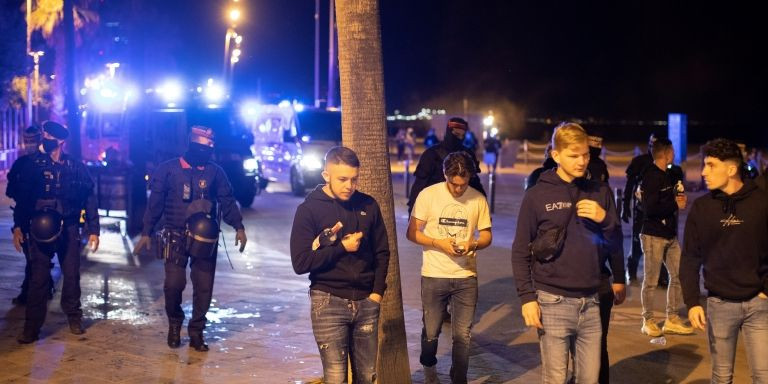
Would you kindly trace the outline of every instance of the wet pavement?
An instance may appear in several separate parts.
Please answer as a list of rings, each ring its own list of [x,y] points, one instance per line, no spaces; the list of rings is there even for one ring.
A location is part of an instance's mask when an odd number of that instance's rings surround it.
[[[290,263],[288,240],[294,209],[303,199],[291,196],[286,189],[275,185],[244,212],[249,242],[243,255],[235,250],[232,228],[224,228],[232,269],[224,249],[220,247],[213,303],[205,336],[212,350],[205,354],[189,349],[186,331],[182,331],[182,349],[169,349],[165,343],[167,327],[162,298],[163,270],[161,262],[149,256],[131,256],[132,242],[121,235],[116,219],[104,219],[99,252],[84,255],[81,267],[86,334],[78,336],[69,333],[65,316],[60,312],[58,290],[49,306],[49,313],[39,341],[30,345],[19,345],[15,340],[23,325],[23,308],[11,305],[23,275],[23,257],[14,250],[10,239],[11,215],[8,199],[0,199],[0,233],[9,234],[0,238],[0,383],[308,383],[321,377],[321,364],[310,326],[307,276],[295,276]],[[538,383],[541,361],[535,332],[523,326],[509,259],[517,212],[522,196],[523,177],[531,168],[507,170],[499,176],[494,227],[494,246],[480,252],[478,260],[479,280],[479,300],[475,320],[469,374],[472,383]],[[640,288],[632,286],[626,303],[614,308],[609,339],[612,383],[707,383],[709,375],[709,358],[705,335],[666,337],[666,345],[650,344],[649,338],[640,334]],[[402,286],[419,287],[420,249],[404,238],[407,221],[402,174],[395,173],[394,182]],[[418,360],[421,311],[419,289],[405,289],[403,295],[411,374],[415,384],[424,380]],[[445,327],[440,341],[438,369],[442,383],[447,383],[450,366],[450,327]],[[748,371],[742,344],[738,348],[735,383],[748,382]],[[188,317],[191,310],[191,282],[184,295],[184,308]],[[656,308],[663,308],[663,293],[658,292]],[[52,270],[60,288],[58,265]],[[624,180],[615,177],[616,187]]]

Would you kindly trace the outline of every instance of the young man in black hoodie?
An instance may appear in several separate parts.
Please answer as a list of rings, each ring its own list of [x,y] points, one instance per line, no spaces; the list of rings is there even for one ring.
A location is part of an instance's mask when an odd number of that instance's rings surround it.
[[[472,152],[462,145],[464,138],[469,128],[467,123],[463,118],[454,117],[449,119],[446,128],[446,132],[442,142],[425,150],[420,157],[419,162],[414,173],[415,179],[410,191],[408,205],[410,213],[421,190],[429,186],[445,181],[443,170],[443,161],[449,153],[460,151],[466,152],[473,160],[476,169],[474,174],[469,181],[469,185],[480,192],[485,196],[485,192],[478,175],[480,172],[479,162],[474,152]]]
[[[674,158],[674,150],[671,140],[659,137],[653,145],[652,153],[654,162],[643,176],[641,187],[641,198],[644,214],[640,237],[644,258],[644,263],[641,298],[643,322],[641,328],[642,333],[652,337],[660,337],[663,333],[682,334],[693,334],[693,328],[685,324],[678,315],[679,301],[682,297],[679,278],[679,268],[681,251],[677,236],[677,211],[685,208],[687,201],[685,194],[677,189],[681,185],[677,185],[667,170]],[[666,319],[662,328],[659,328],[653,313],[654,298],[662,264],[666,267],[669,277],[666,299]]]
[[[558,164],[558,169],[544,172],[535,186],[526,191],[519,213],[515,239],[512,248],[512,261],[518,294],[522,303],[522,312],[526,325],[538,328],[542,362],[542,383],[565,383],[570,351],[574,352],[576,382],[597,383],[600,363],[601,324],[598,303],[598,292],[601,282],[601,250],[614,241],[618,219],[610,190],[606,184],[584,179],[589,159],[589,152],[586,131],[576,123],[562,123],[556,129],[552,139],[553,143],[552,157]],[[562,246],[551,253],[532,255],[529,245],[538,237],[558,228],[566,230]],[[620,264],[621,253],[613,252],[612,266]],[[623,290],[624,284],[614,283],[615,291]]]
[[[385,282],[390,254],[387,234],[378,204],[372,197],[356,190],[360,163],[355,153],[347,147],[334,147],[325,155],[325,168],[322,175],[327,184],[317,187],[296,210],[291,233],[290,246],[293,269],[298,274],[309,273],[312,324],[324,371],[324,383],[346,383],[348,355],[352,362],[353,376],[356,383],[375,383],[378,342],[378,319],[381,299],[386,286]]]
[[[741,173],[743,161],[737,144],[730,140],[716,139],[704,144],[704,165],[701,173],[710,193],[695,200],[686,221],[684,243],[680,274],[684,299],[689,311],[688,315],[692,325],[702,330],[707,326],[712,366],[712,383],[731,383],[738,335],[741,329],[754,383],[768,383],[768,263],[768,194],[756,187],[752,180],[744,179]],[[700,268],[704,268],[704,285],[708,292],[706,316],[700,300]]]

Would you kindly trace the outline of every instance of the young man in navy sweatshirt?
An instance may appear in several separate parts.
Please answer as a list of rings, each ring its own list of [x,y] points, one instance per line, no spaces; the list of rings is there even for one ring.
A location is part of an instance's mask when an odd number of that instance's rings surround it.
[[[584,179],[589,157],[587,135],[582,127],[574,123],[562,123],[556,129],[552,139],[553,145],[552,156],[558,165],[557,169],[544,172],[535,186],[526,191],[519,213],[515,239],[512,248],[512,261],[518,294],[522,303],[522,314],[527,325],[538,328],[542,362],[542,383],[566,383],[570,350],[574,352],[576,382],[597,383],[600,364],[601,327],[598,292],[601,282],[601,250],[614,241],[618,219],[610,190],[606,184]],[[543,233],[556,228],[566,228],[563,246],[549,257],[534,257],[528,245]],[[624,283],[614,283],[612,289],[623,296]],[[613,252],[611,257],[620,259],[620,253]],[[612,260],[612,264],[619,265],[623,260]]]
[[[712,365],[712,383],[733,383],[733,369],[738,335],[741,330],[751,371],[752,383],[768,383],[768,272],[768,194],[756,187],[752,180],[743,178],[741,171],[743,167],[741,153],[735,141],[716,139],[704,144],[704,165],[701,173],[710,193],[695,200],[686,222],[680,275],[685,303],[689,309],[688,315],[692,325],[703,330],[707,327]],[[703,265],[704,286],[708,291],[706,316],[700,300],[700,270]]]
[[[372,383],[376,381],[376,368],[378,344],[378,319],[381,301],[386,285],[386,277],[390,254],[386,229],[377,202],[369,195],[356,191],[360,164],[355,152],[345,147],[334,147],[325,155],[325,168],[322,174],[326,184],[317,187],[296,210],[291,233],[290,248],[293,267],[297,274],[309,273],[312,324],[323,367],[324,383],[345,383],[347,379],[347,359],[351,358],[355,383]]]

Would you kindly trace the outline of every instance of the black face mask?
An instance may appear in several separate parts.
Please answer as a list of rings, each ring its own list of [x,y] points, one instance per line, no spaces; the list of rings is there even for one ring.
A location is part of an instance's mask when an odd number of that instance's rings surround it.
[[[183,157],[191,165],[197,167],[203,166],[209,161],[212,156],[213,152],[213,148],[202,144],[192,142]]]
[[[43,139],[42,142],[43,148],[46,153],[50,153],[56,149],[59,145],[58,140],[54,139]]]

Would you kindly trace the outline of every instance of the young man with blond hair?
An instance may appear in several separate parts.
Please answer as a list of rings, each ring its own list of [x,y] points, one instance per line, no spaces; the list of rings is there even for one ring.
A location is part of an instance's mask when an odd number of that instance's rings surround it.
[[[589,159],[589,149],[586,131],[579,125],[574,123],[563,123],[557,126],[552,139],[552,157],[558,165],[557,169],[544,172],[536,185],[526,191],[519,213],[515,239],[512,248],[512,261],[518,294],[522,303],[522,312],[526,325],[537,328],[540,342],[542,365],[542,383],[566,383],[568,373],[569,353],[573,351],[575,380],[580,383],[597,383],[600,366],[600,347],[602,331],[599,310],[598,290],[601,283],[601,255],[614,241],[618,219],[609,187],[606,184],[584,179]],[[623,295],[624,284],[616,283],[611,286],[618,295]],[[619,253],[612,253],[611,258],[621,257]],[[612,260],[612,264],[620,264],[622,260]]]

